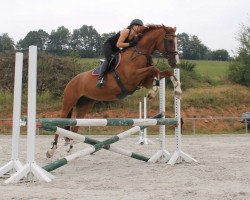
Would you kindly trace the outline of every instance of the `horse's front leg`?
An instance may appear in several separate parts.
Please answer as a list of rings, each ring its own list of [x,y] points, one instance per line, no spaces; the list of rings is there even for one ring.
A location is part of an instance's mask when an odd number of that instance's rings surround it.
[[[156,76],[157,78],[161,76],[160,74],[160,70],[157,68],[153,66],[151,66],[149,67],[136,70],[135,76],[136,74],[136,80],[140,80],[139,81],[138,85],[139,84],[144,87],[148,89],[150,88],[150,89],[147,96],[150,99],[154,98],[158,92],[158,87],[154,86],[153,87],[153,82],[155,79]]]
[[[157,77],[160,72],[161,71],[157,68],[153,66],[148,67],[139,69],[137,69],[135,73],[137,80],[144,80],[149,77]]]
[[[161,71],[160,74],[160,79],[167,77],[169,77],[173,85],[174,89],[175,96],[178,98],[180,98],[182,92],[181,88],[181,84],[179,80],[174,76],[173,72],[169,70],[164,70],[166,71]]]

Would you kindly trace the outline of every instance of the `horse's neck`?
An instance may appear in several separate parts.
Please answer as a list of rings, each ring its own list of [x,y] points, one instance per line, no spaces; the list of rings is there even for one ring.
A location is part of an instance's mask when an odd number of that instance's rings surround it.
[[[139,49],[143,52],[148,55],[151,55],[156,49],[156,44],[161,34],[161,29],[156,29],[158,30],[151,31],[146,34],[140,41],[138,45]]]

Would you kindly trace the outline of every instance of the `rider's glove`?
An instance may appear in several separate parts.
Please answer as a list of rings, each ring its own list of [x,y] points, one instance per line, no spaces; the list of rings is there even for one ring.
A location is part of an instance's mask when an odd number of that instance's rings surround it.
[[[136,37],[130,42],[129,43],[129,47],[133,47],[137,45],[138,41],[138,38]]]

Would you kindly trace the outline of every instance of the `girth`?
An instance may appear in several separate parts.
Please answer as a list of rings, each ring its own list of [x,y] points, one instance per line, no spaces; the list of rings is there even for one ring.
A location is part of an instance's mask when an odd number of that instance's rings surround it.
[[[113,77],[115,80],[121,91],[121,93],[117,96],[119,99],[123,99],[130,95],[132,95],[135,91],[135,90],[131,92],[127,91],[122,82],[119,76],[114,69],[111,73],[112,73]]]

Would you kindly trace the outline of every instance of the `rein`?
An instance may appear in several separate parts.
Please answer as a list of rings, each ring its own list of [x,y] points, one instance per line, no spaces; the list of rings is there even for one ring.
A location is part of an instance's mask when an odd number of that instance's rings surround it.
[[[149,66],[153,64],[152,62],[152,58],[151,55],[149,55],[141,51],[136,47],[138,46],[135,46],[134,49],[134,51],[131,57],[131,61],[132,60],[141,55],[145,56],[147,60],[147,66]],[[134,55],[136,52],[137,54],[134,56]]]

